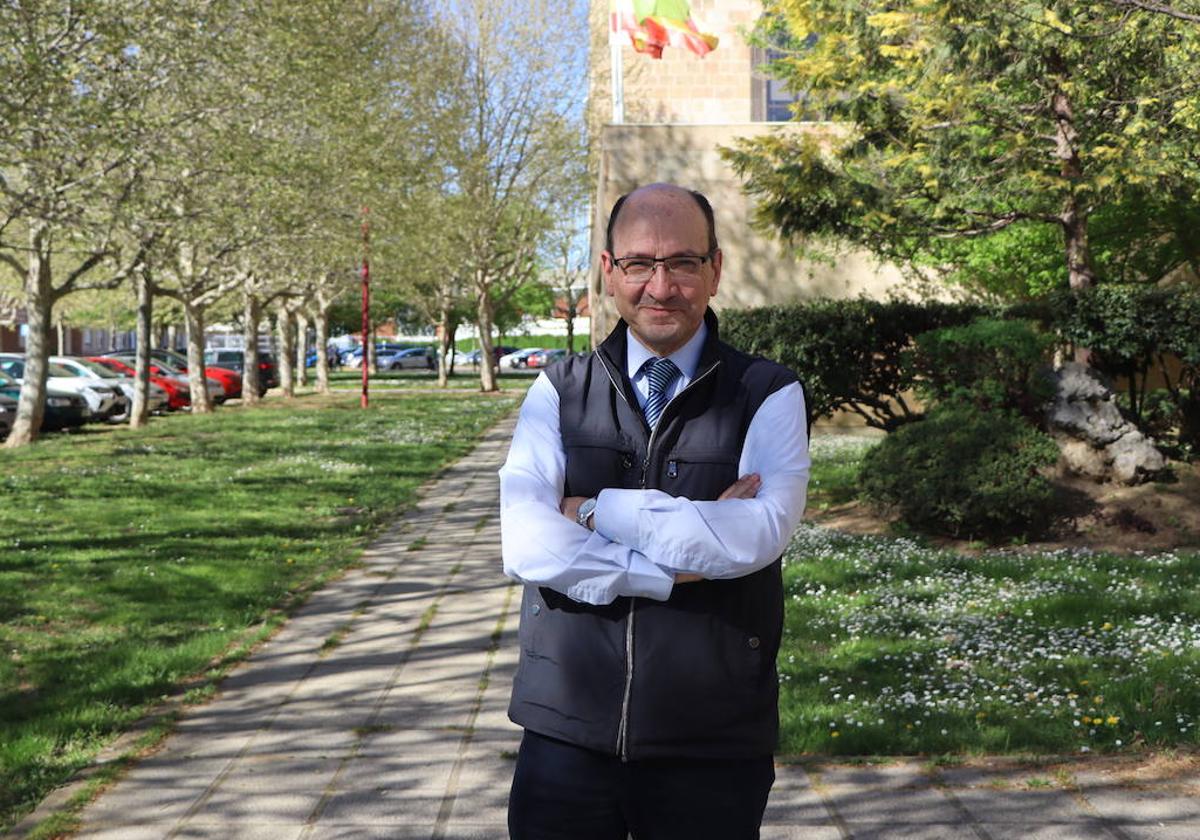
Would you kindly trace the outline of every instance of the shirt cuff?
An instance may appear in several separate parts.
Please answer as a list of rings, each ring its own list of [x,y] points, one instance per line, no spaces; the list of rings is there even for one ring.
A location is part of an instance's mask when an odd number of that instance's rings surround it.
[[[596,532],[611,541],[631,549],[640,550],[639,518],[640,504],[635,495],[641,491],[616,488],[609,488],[601,491],[597,497],[597,504],[593,513],[593,525]]]

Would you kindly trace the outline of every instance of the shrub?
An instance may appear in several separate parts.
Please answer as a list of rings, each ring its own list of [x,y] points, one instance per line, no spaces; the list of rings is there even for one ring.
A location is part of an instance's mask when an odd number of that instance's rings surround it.
[[[1093,364],[1108,375],[1125,377],[1128,383],[1127,405],[1136,422],[1142,425],[1148,372],[1153,364],[1166,373],[1166,356],[1175,356],[1183,364],[1178,378],[1165,382],[1174,409],[1173,423],[1179,427],[1181,442],[1200,445],[1200,402],[1191,396],[1200,392],[1200,291],[1187,287],[1164,288],[1141,284],[1103,284],[1090,289],[1058,295],[1054,303],[1054,322],[1064,339],[1091,351]]]
[[[838,410],[849,410],[861,416],[867,425],[889,431],[921,415],[904,401],[904,393],[913,389],[913,376],[903,357],[914,336],[937,328],[968,323],[982,312],[979,306],[938,302],[851,300],[819,300],[803,304],[723,312],[721,318],[722,338],[742,350],[776,360],[794,370],[802,380],[813,419],[828,417]]]
[[[918,391],[930,402],[953,400],[970,402],[981,409],[1001,408],[1015,410],[1030,418],[1038,415],[1044,402],[1053,396],[1053,385],[1044,374],[1055,337],[1037,330],[1031,321],[980,318],[967,325],[936,330],[917,336],[911,359],[918,377]]]
[[[859,475],[862,495],[876,505],[896,510],[904,522],[918,529],[955,536],[998,538],[1036,533],[1048,523],[1054,489],[1038,470],[1056,463],[1059,451],[1054,441],[1011,412],[981,410],[970,403],[952,402],[935,406],[920,422],[910,423],[892,433],[866,455]]]

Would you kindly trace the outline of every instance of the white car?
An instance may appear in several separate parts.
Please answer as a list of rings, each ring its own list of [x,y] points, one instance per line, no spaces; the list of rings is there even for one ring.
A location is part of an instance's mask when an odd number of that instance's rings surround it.
[[[132,377],[124,376],[100,364],[76,357],[52,356],[50,362],[61,366],[73,372],[76,376],[95,379],[104,384],[117,387],[127,399],[127,405],[123,413],[115,414],[109,418],[113,422],[127,422],[134,400],[135,383]],[[149,383],[148,399],[149,411],[156,412],[167,408],[168,396],[165,390],[157,385]]]
[[[500,357],[497,364],[502,368],[507,368],[514,369],[526,366],[526,361],[529,355],[543,351],[543,348],[523,348],[512,353]]]
[[[50,361],[48,365],[47,387],[74,393],[84,398],[91,413],[91,420],[106,420],[113,416],[128,412],[128,405],[121,389],[90,378],[77,376],[74,372]],[[0,369],[16,380],[23,382],[26,362],[23,354],[6,353],[0,355]]]

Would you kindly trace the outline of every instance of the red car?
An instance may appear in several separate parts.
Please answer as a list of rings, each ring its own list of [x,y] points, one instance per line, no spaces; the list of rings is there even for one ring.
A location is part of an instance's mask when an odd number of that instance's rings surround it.
[[[205,377],[215,381],[221,386],[223,393],[217,402],[242,397],[243,382],[241,374],[228,368],[205,365]],[[187,358],[183,354],[168,350],[151,349],[151,359],[163,363],[186,374],[187,370]],[[132,351],[118,351],[112,355],[132,365],[136,354]]]
[[[168,396],[168,409],[175,410],[190,406],[190,392],[187,386],[171,376],[159,375],[157,367],[152,364],[151,369],[150,381],[164,389]],[[131,377],[137,376],[135,368],[124,360],[109,356],[93,356],[88,360],[104,365],[110,369]]]

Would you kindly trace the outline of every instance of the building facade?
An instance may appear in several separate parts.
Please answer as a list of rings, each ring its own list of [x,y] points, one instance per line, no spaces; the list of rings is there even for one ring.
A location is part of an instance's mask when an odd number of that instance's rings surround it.
[[[660,61],[634,52],[627,35],[619,34],[624,118],[614,119],[609,0],[592,0],[590,14],[589,127],[594,143],[596,182],[593,205],[591,281],[593,341],[599,341],[610,331],[618,315],[604,291],[599,265],[608,211],[619,196],[644,183],[667,181],[702,191],[712,200],[726,268],[713,308],[742,308],[824,297],[882,296],[902,281],[895,267],[880,265],[864,253],[849,252],[832,265],[796,259],[782,242],[751,227],[754,207],[735,172],[721,158],[719,148],[734,145],[738,140],[772,132],[832,132],[837,128],[829,123],[791,121],[793,95],[758,69],[769,57],[767,51],[751,46],[748,35],[761,13],[761,4],[752,0],[691,0],[692,15],[702,30],[720,37],[718,48],[702,58],[682,49],[666,48]]]

